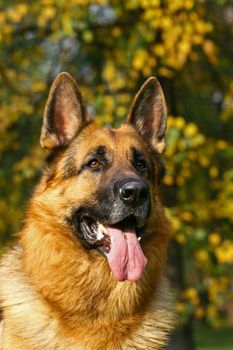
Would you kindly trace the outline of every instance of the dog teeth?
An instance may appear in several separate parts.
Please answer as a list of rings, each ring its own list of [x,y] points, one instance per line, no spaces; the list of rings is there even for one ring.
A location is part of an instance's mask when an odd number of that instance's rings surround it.
[[[101,230],[103,234],[108,234],[108,230],[106,228],[102,223],[98,222],[97,221],[98,229],[100,229]]]
[[[142,240],[141,239],[141,237],[138,237],[138,241]]]
[[[104,225],[98,222],[97,223],[97,240],[100,241],[104,239],[105,235],[109,234],[108,233],[108,232]]]

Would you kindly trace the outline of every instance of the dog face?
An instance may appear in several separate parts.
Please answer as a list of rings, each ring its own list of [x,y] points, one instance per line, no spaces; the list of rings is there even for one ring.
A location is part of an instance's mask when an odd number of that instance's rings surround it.
[[[164,137],[166,126],[166,109],[162,89],[155,78],[148,79],[136,96],[126,122],[119,129],[101,128],[89,120],[78,86],[67,73],[61,73],[53,83],[45,110],[41,136],[41,145],[49,150],[49,154],[46,171],[39,192],[39,196],[42,204],[49,206],[48,210],[56,222],[61,222],[72,231],[73,236],[81,242],[83,249],[88,251],[95,250],[107,257],[111,269],[115,277],[120,281],[127,280],[136,281],[141,277],[147,261],[140,246],[148,238],[147,227],[155,217],[156,207],[158,203],[158,187],[163,169],[160,156],[164,149]]]

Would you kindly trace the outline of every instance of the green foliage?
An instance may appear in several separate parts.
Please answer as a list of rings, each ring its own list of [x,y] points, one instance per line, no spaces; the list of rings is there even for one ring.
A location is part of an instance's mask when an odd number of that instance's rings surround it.
[[[58,72],[67,70],[76,78],[84,94],[90,113],[94,115],[98,123],[118,125],[126,116],[133,95],[143,81],[150,75],[157,75],[165,90],[170,112],[168,123],[167,150],[166,155],[167,173],[164,179],[167,194],[168,212],[174,227],[174,239],[182,249],[184,284],[178,292],[177,309],[185,323],[192,317],[205,318],[214,324],[218,322],[218,312],[229,298],[230,284],[228,271],[233,260],[233,244],[231,240],[233,209],[233,173],[232,169],[233,149],[232,139],[233,125],[233,46],[233,28],[230,18],[232,11],[231,1],[183,0],[130,0],[126,1],[108,0],[72,0],[8,1],[4,0],[0,12],[0,101],[0,157],[1,161],[0,178],[0,238],[2,247],[19,228],[28,193],[39,174],[45,153],[38,143],[44,105],[52,80]]]
[[[208,327],[204,326],[197,328],[195,333],[196,333],[195,339],[197,347],[197,350],[220,350],[218,349],[227,350],[231,350],[232,348],[232,328],[224,328],[226,327],[212,329]]]

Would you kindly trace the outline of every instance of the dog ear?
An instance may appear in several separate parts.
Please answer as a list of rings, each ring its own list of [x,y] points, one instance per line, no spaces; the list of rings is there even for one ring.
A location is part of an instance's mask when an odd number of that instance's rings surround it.
[[[54,81],[50,90],[45,109],[41,134],[40,141],[41,146],[50,150],[51,150],[60,146],[67,146],[77,134],[88,122],[87,113],[83,101],[81,93],[76,83],[68,73],[64,72],[58,75]]]
[[[155,77],[149,77],[146,81],[141,88],[135,97],[128,117],[127,122],[133,125],[137,130],[140,135],[159,153],[163,153],[165,149],[165,136],[166,126],[167,112],[165,100],[163,92],[160,84]]]

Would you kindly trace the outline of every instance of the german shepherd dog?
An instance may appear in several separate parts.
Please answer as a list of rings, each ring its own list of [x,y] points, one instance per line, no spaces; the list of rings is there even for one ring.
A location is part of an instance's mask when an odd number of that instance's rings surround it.
[[[60,73],[51,88],[45,110],[40,143],[49,151],[43,175],[33,194],[28,206],[24,226],[18,237],[18,242],[2,259],[0,271],[0,297],[3,316],[2,349],[7,350],[119,350],[137,349],[141,350],[164,349],[173,323],[172,303],[164,273],[166,254],[170,233],[170,228],[159,199],[159,184],[163,171],[161,156],[165,147],[166,113],[165,99],[160,85],[154,77],[149,78],[137,93],[126,121],[120,128],[100,128],[88,117],[81,93],[76,83],[68,73]]]

